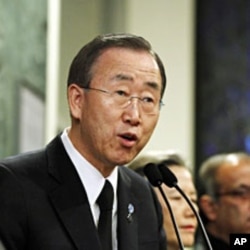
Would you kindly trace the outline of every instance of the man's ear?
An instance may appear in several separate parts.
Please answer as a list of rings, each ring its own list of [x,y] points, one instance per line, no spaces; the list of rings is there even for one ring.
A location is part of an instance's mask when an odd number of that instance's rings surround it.
[[[81,118],[82,108],[83,106],[84,96],[82,88],[75,84],[72,84],[68,86],[67,95],[68,99],[68,103],[70,111],[72,117],[78,120],[82,119]]]
[[[202,211],[209,221],[213,221],[216,220],[217,214],[217,208],[218,206],[211,196],[207,195],[202,195],[199,200],[199,206]]]

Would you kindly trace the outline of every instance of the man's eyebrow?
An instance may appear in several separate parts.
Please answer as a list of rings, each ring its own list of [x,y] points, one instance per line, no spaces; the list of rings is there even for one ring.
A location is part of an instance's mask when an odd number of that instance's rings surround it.
[[[250,189],[250,186],[245,184],[241,184],[237,187],[235,188],[238,188],[241,189],[239,188],[244,189]]]
[[[150,87],[156,90],[159,90],[160,89],[160,85],[155,82],[146,82],[145,84]]]
[[[120,80],[126,80],[133,81],[133,77],[128,75],[122,74],[118,74],[114,76],[113,79]]]
[[[119,74],[115,75],[113,79],[122,80],[124,80],[133,81],[133,77],[125,74]],[[151,87],[153,89],[158,90],[160,89],[160,85],[158,83],[154,82],[145,82],[145,85]]]

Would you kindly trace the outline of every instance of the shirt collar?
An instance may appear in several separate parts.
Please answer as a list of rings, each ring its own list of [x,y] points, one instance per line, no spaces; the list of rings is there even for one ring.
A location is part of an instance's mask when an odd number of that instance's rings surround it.
[[[62,134],[61,136],[62,142],[64,146],[66,151],[74,165],[83,185],[86,191],[90,205],[93,205],[98,197],[103,187],[105,182],[105,178],[102,175],[98,170],[81,155],[73,145],[67,133],[68,129],[65,129]],[[116,198],[117,187],[118,177],[118,169],[119,168],[115,167],[111,174],[106,178],[107,180],[108,179],[112,185],[114,192],[114,197],[115,197],[114,201],[115,205],[117,201]]]

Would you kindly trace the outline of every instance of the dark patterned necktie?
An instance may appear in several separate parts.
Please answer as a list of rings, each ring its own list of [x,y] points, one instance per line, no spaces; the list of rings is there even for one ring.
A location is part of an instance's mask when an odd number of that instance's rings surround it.
[[[103,250],[112,250],[112,211],[114,194],[113,189],[111,184],[107,179],[105,183],[105,184],[97,200],[97,204],[99,205],[100,211],[100,215],[98,225],[98,230],[99,236]]]

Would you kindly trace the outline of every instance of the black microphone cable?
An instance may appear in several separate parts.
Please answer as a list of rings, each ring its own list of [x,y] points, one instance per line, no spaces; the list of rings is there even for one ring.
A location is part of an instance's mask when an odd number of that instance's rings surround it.
[[[163,179],[160,172],[157,167],[157,165],[152,163],[148,163],[143,169],[145,174],[149,181],[153,186],[158,187],[163,198],[168,208],[170,215],[174,228],[177,238],[180,248],[180,250],[184,250],[184,246],[182,241],[180,235],[176,222],[172,209],[166,196],[161,186],[162,182],[163,184]]]
[[[162,179],[163,181],[167,186],[171,188],[173,187],[177,189],[177,190],[183,197],[189,205],[196,217],[200,227],[201,227],[201,230],[204,237],[209,250],[213,250],[209,239],[201,218],[188,197],[178,185],[177,183],[178,181],[176,177],[172,171],[164,164],[159,164],[158,167],[163,179]]]

